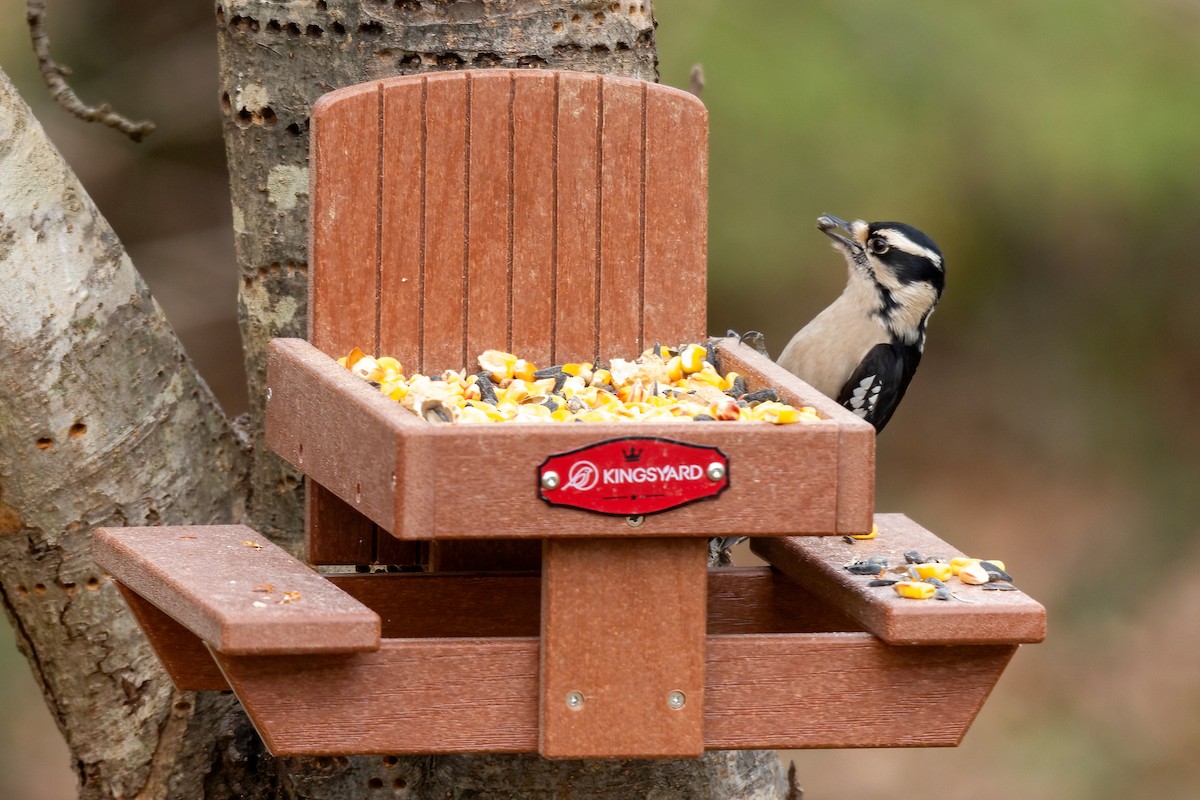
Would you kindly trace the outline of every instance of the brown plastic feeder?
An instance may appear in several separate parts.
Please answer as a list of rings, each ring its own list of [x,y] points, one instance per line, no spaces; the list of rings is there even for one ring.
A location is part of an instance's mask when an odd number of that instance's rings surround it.
[[[704,339],[707,114],[693,96],[651,83],[566,72],[486,70],[387,79],[326,94],[313,109],[310,340],[276,340],[268,367],[267,442],[308,477],[308,560],[314,565],[400,565],[424,571],[322,575],[241,526],[105,529],[96,533],[96,559],[115,578],[179,688],[235,691],[270,750],[279,755],[382,753],[538,752],[547,757],[688,757],[710,749],[951,745],[959,742],[1017,646],[1044,638],[1045,609],[1024,594],[956,588],[969,602],[908,601],[841,568],[849,560],[916,549],[948,559],[960,553],[900,515],[873,515],[874,430],[864,422],[732,338],[715,342],[722,367],[820,412],[821,422],[780,426],[758,423],[434,425],[410,413],[334,362],[355,346],[397,356],[410,372],[461,368],[486,348],[506,349],[541,364],[635,356],[650,346]],[[627,458],[638,460],[650,440],[711,449],[722,457],[719,493],[637,518],[547,503],[544,467],[552,458],[614,439],[633,439]],[[707,569],[707,538],[746,534],[774,568]],[[879,537],[850,544],[839,535],[866,532],[875,521]],[[919,727],[906,723],[921,708],[937,709]]]

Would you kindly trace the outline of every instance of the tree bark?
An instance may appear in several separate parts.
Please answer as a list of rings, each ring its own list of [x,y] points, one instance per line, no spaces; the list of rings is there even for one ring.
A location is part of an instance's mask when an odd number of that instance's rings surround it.
[[[685,761],[546,761],[535,756],[380,757],[275,759],[268,755],[236,702],[226,693],[176,693],[108,579],[91,564],[90,531],[100,525],[248,522],[297,554],[303,548],[300,477],[264,450],[261,440],[266,344],[273,336],[305,335],[308,115],[315,98],[334,88],[388,75],[461,67],[541,67],[610,72],[652,80],[657,73],[650,3],[564,2],[560,0],[432,2],[220,0],[216,6],[225,126],[240,277],[239,307],[252,409],[246,438],[222,415],[112,232],[5,77],[0,73],[0,598],[70,748],[84,798],[249,798],[488,797],[701,797],[784,798],[790,789],[783,768],[770,752],[725,752]]]

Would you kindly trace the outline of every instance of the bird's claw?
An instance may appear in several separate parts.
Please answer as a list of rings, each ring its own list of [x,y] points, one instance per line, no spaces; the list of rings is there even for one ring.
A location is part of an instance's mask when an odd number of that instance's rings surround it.
[[[761,332],[755,331],[749,331],[740,334],[730,329],[726,334],[727,338],[736,338],[742,344],[747,344],[763,356],[769,358],[769,354],[765,344],[765,337]]]

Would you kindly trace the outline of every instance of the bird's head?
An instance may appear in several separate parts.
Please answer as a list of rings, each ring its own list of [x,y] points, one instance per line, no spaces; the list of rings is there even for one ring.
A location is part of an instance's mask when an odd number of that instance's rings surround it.
[[[824,214],[817,221],[817,227],[833,239],[835,248],[843,252],[849,266],[850,283],[860,282],[860,287],[871,294],[876,304],[872,312],[895,337],[907,344],[923,345],[926,320],[933,311],[943,291],[945,279],[945,263],[940,249],[927,235],[907,224],[896,222],[849,222]]]

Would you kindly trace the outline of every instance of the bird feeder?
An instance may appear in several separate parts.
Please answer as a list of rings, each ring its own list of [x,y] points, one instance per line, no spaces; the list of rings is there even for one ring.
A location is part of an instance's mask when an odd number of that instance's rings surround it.
[[[709,749],[956,745],[1019,645],[1044,638],[1045,610],[1025,594],[962,586],[963,601],[911,601],[844,569],[845,563],[877,556],[899,563],[910,549],[948,559],[961,553],[901,515],[874,515],[874,428],[734,338],[712,340],[721,367],[819,412],[820,422],[781,426],[752,422],[438,425],[410,413],[334,361],[355,346],[397,356],[409,370],[460,369],[486,348],[509,350],[541,364],[635,356],[654,344],[704,341],[706,314],[707,117],[702,104],[690,94],[643,81],[567,72],[470,70],[386,79],[331,92],[315,104],[312,119],[309,339],[276,339],[269,348],[266,443],[307,477],[307,565],[245,526],[110,528],[96,532],[96,561],[112,574],[178,689],[234,691],[275,755],[536,752],[551,758],[694,757]],[[682,491],[668,480],[601,496],[576,474],[581,463],[674,467],[692,480]],[[707,568],[708,537],[750,535],[770,568]],[[876,524],[876,539],[852,539]]]

